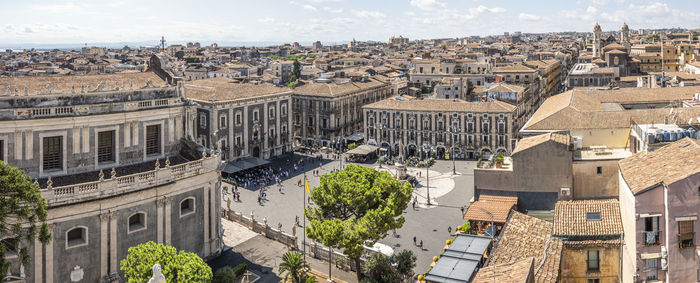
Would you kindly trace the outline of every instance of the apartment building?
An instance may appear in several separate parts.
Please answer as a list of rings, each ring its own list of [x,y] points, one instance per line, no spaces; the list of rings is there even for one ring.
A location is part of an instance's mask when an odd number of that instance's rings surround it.
[[[196,142],[204,147],[221,150],[223,159],[233,160],[244,157],[251,157],[267,159],[292,151],[291,120],[292,89],[278,87],[271,84],[240,82],[224,77],[193,81],[183,84],[183,91],[187,98],[196,103],[197,118],[190,122]]]
[[[469,102],[461,100],[426,99],[415,99],[404,96],[398,96],[383,100],[363,107],[364,119],[364,133],[366,140],[388,150],[391,155],[398,156],[424,156],[423,147],[430,147],[431,154],[440,158],[444,158],[446,153],[458,155],[462,158],[477,158],[494,154],[508,154],[512,151],[513,137],[512,119],[515,106],[500,101],[484,102]]]
[[[308,81],[293,90],[292,108],[293,118],[293,136],[296,144],[312,147],[327,146],[355,133],[361,133],[363,129],[363,119],[362,106],[379,101],[388,97],[391,87],[388,83],[384,82],[386,77],[372,77],[365,76],[357,78],[349,79],[345,78],[337,79],[320,79],[313,81]]]
[[[627,275],[622,282],[658,281],[669,282],[695,282],[700,280],[700,251],[697,247],[697,232],[700,228],[697,218],[700,211],[700,165],[697,161],[700,157],[700,144],[698,140],[687,137],[650,152],[640,152],[619,162],[619,201],[624,230],[623,263],[623,273]]]

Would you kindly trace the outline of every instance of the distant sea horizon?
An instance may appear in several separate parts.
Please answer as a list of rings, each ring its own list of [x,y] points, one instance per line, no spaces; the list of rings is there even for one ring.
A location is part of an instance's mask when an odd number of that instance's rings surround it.
[[[57,49],[62,50],[80,50],[84,47],[103,47],[113,49],[118,49],[127,46],[134,49],[141,47],[155,47],[161,44],[157,41],[144,41],[142,42],[104,42],[82,43],[58,43],[54,44],[48,43],[18,43],[14,44],[0,43],[0,51],[4,51],[8,49],[15,50],[28,50],[32,49],[44,51]],[[189,42],[199,42],[202,47],[217,43],[219,47],[260,47],[277,46],[285,44],[291,44],[294,42],[276,41],[194,41],[181,42],[183,41],[169,42],[166,40],[166,46],[177,44],[185,45]],[[349,41],[342,41],[338,42],[322,42],[323,46],[341,44],[345,44]],[[313,42],[308,42],[298,41],[301,46],[311,46]]]

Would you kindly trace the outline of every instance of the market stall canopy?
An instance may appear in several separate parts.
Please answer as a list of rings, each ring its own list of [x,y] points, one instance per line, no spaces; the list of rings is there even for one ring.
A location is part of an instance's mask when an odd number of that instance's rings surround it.
[[[229,161],[224,167],[223,172],[231,174],[260,166],[264,165],[269,164],[269,161],[260,158],[252,157],[245,157],[234,161]]]
[[[361,145],[356,148],[348,151],[347,154],[367,155],[368,154],[374,152],[378,149],[378,147],[369,145]]]
[[[360,141],[364,139],[364,134],[362,133],[355,133],[351,135],[350,135],[345,138],[347,141],[356,142]]]

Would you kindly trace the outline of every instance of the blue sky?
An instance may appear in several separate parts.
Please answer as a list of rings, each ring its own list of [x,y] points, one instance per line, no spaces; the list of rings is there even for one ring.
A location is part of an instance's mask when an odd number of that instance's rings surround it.
[[[206,42],[249,42],[262,41],[285,42],[309,42],[319,40],[323,42],[339,42],[351,40],[386,40],[393,35],[403,35],[411,39],[422,38],[461,37],[475,35],[501,34],[505,31],[539,32],[558,31],[591,31],[595,21],[599,22],[604,30],[617,30],[626,21],[631,29],[673,27],[700,28],[700,6],[696,0],[665,1],[661,0],[555,0],[536,1],[514,0],[499,1],[473,0],[450,1],[444,0],[232,0],[225,1],[197,0],[184,1],[178,0],[101,0],[79,1],[0,0],[0,44],[111,42],[156,42],[163,34],[169,42],[199,41]]]

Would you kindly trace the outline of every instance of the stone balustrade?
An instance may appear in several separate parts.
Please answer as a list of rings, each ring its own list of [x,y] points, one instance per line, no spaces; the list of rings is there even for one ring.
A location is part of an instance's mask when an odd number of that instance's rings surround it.
[[[113,170],[110,178],[105,179],[104,174],[100,172],[100,179],[96,181],[57,187],[53,187],[50,178],[47,182],[47,187],[41,190],[41,194],[50,206],[62,205],[89,200],[99,199],[152,187],[166,184],[194,176],[217,170],[220,162],[220,155],[206,156],[201,159],[171,166],[166,162],[166,167],[161,167],[156,163],[159,168],[152,170],[124,176],[117,177]]]

